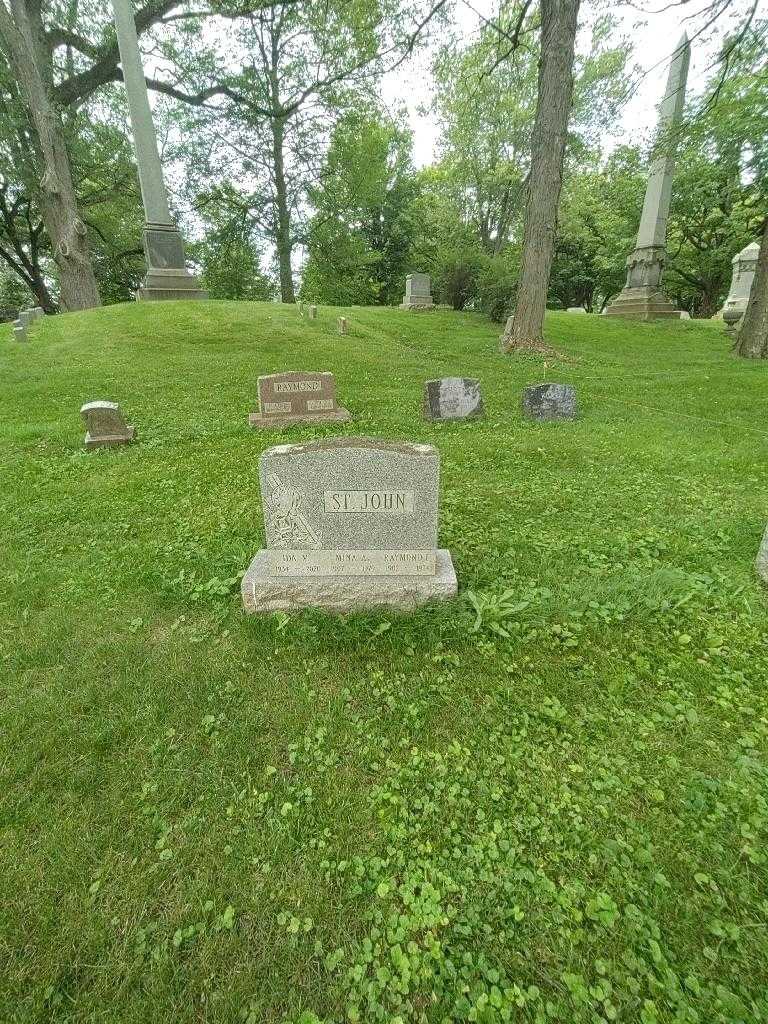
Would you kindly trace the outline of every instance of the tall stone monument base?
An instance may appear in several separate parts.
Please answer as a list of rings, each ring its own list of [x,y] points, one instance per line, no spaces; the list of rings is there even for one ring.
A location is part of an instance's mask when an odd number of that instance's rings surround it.
[[[656,319],[680,319],[681,314],[666,298],[660,290],[660,286],[666,255],[664,246],[658,245],[637,247],[627,259],[627,281],[623,290],[605,312],[605,316],[616,316],[645,321]]]
[[[625,287],[616,299],[605,311],[605,316],[617,316],[644,321],[649,321],[655,319],[680,319],[682,313],[669,302],[658,288],[645,287],[631,288]]]
[[[244,611],[249,614],[313,608],[339,613],[358,611],[374,607],[389,607],[402,610],[410,610],[431,601],[449,599],[457,595],[457,579],[450,552],[446,549],[436,549],[435,575],[407,576],[375,575],[360,576],[356,575],[276,577],[270,568],[268,551],[262,550],[257,553],[242,579],[241,592]]]
[[[182,299],[207,299],[207,292],[201,289],[199,279],[186,269],[186,265],[183,241],[180,233],[174,224],[153,224],[147,223],[144,228],[143,241],[147,264],[147,273],[142,285],[137,292],[137,300],[148,301]]]

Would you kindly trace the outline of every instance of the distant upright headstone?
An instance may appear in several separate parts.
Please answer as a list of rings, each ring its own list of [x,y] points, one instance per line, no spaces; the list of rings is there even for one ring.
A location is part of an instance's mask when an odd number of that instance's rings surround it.
[[[502,352],[506,353],[511,338],[514,318],[514,314],[510,314],[507,318],[503,332],[499,337],[499,347]]]
[[[768,525],[763,535],[759,549],[755,565],[756,571],[759,577],[763,582],[768,583]]]
[[[542,383],[525,388],[523,393],[522,406],[524,415],[531,419],[542,421],[566,419],[574,419],[577,412],[576,392],[572,386],[554,383]]]
[[[426,309],[433,308],[434,304],[431,294],[430,275],[423,273],[414,273],[406,277],[406,286],[404,298],[400,308],[407,309]]]
[[[27,332],[27,324],[20,319],[13,322],[13,332],[14,340],[20,342],[27,342],[29,339]]]
[[[587,312],[583,306],[578,306],[576,307],[568,307],[566,311],[572,314],[585,314]]]
[[[685,310],[681,310],[683,311],[680,311],[680,319],[683,320],[690,320],[691,316],[689,312]]]
[[[18,315],[18,320],[25,328],[28,328],[31,322],[36,319],[36,317],[31,310],[21,310]]]
[[[472,378],[448,377],[425,382],[423,411],[425,418],[433,420],[457,420],[480,417],[483,413],[483,405],[479,380]]]
[[[335,379],[332,372],[320,372],[291,371],[258,377],[259,412],[250,413],[249,422],[252,427],[275,428],[296,424],[320,424],[330,422],[346,422],[352,419],[350,413],[337,404]]]
[[[318,309],[317,305],[313,304],[309,306],[309,319],[317,319],[317,313]]]
[[[432,599],[443,599],[456,595],[457,581],[449,551],[437,549],[439,473],[439,455],[433,446],[361,438],[334,438],[309,443],[274,447],[264,452],[260,461],[260,481],[267,547],[256,554],[242,581],[243,606],[247,613],[313,607],[342,612],[380,605],[409,609]]]
[[[38,319],[44,316],[44,310],[39,306],[34,306],[29,311],[34,319]]]
[[[724,319],[730,328],[734,326],[743,315],[747,307],[756,270],[761,247],[753,241],[732,258],[733,269],[730,290],[723,307],[715,316]]]
[[[303,306],[303,302],[299,299],[296,304],[299,317],[303,318],[304,311]]]
[[[348,323],[347,318],[343,317],[339,317],[337,322],[339,335],[346,335],[348,332]]]
[[[132,442],[136,436],[136,430],[134,426],[127,424],[117,403],[106,401],[95,401],[83,405],[80,411],[85,421],[87,432],[85,438],[85,449],[116,446]]]

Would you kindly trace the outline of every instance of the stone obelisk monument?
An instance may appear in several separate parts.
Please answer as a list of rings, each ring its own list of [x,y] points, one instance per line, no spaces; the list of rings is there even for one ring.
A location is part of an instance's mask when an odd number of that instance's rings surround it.
[[[625,287],[607,310],[605,314],[643,320],[658,318],[679,318],[680,314],[659,290],[666,257],[666,231],[670,205],[675,161],[674,132],[682,117],[690,56],[690,44],[684,32],[673,55],[664,96],[661,106],[658,129],[660,150],[651,162],[640,225],[635,248],[627,260],[628,273]]]
[[[147,264],[147,275],[137,294],[138,299],[147,300],[207,297],[197,278],[186,269],[183,238],[170,212],[141,59],[130,0],[112,0],[119,51],[127,97],[145,218],[143,241]]]

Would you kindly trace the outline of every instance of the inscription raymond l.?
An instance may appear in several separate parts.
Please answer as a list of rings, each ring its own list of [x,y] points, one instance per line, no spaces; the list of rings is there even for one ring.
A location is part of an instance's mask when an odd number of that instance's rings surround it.
[[[362,513],[383,512],[394,515],[413,514],[415,506],[413,490],[393,491],[386,490],[374,491],[354,490],[352,491],[324,491],[324,505],[326,513]]]
[[[322,577],[368,575],[391,576],[434,576],[436,564],[436,550],[379,550],[357,549],[351,550],[331,549],[310,551],[285,549],[268,551],[269,570],[274,576],[293,577],[317,576]]]
[[[287,413],[291,412],[292,406],[291,402],[265,402],[263,404],[263,413],[268,414]]]
[[[319,380],[300,380],[298,381],[272,381],[272,388],[275,393],[296,393],[322,391],[322,382]]]

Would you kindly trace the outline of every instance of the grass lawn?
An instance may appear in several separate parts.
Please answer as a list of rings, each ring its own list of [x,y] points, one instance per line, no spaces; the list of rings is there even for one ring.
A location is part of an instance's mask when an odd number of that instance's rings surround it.
[[[649,325],[552,313],[547,336],[569,360],[509,359],[497,353],[498,328],[474,315],[321,308],[317,322],[299,321],[293,307],[211,302],[112,307],[36,323],[27,346],[0,337],[0,1021],[108,1024],[257,1024],[499,1022],[756,1022],[768,1020],[768,614],[752,565],[768,513],[768,366],[733,359],[720,327],[703,322]],[[459,579],[459,599],[409,615],[243,617],[237,579],[263,541],[257,458],[267,445],[343,432],[433,442],[442,457],[441,545],[451,550]],[[248,430],[258,374],[286,369],[332,370],[354,424],[268,433]],[[482,423],[428,424],[421,420],[422,381],[440,375],[479,376],[488,413]],[[98,398],[117,400],[138,430],[140,442],[125,449],[84,453],[80,404]],[[531,425],[518,413],[522,386],[547,378],[576,384],[582,413],[574,423]],[[350,318],[349,336],[336,336],[337,314]]]

